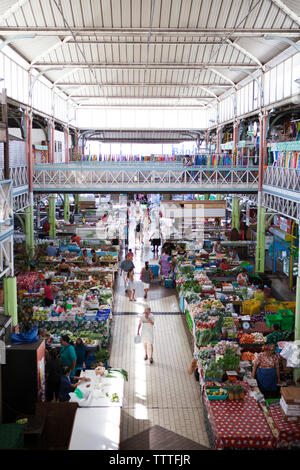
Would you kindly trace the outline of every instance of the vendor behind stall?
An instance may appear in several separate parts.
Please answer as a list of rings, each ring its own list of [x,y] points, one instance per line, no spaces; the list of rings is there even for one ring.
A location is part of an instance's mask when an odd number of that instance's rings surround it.
[[[46,251],[46,255],[52,257],[56,256],[57,254],[57,249],[58,248],[54,247],[54,243],[52,241],[47,248]]]
[[[228,254],[229,258],[231,258],[234,262],[238,262],[240,261],[239,256],[236,249],[235,249],[231,247],[230,249],[229,247]]]
[[[275,350],[275,346],[272,344],[268,344],[263,347],[263,352],[259,353],[257,357],[253,363],[252,378],[256,378],[260,390],[265,396],[270,396],[278,391],[278,383],[280,382],[279,361],[278,356]]]
[[[70,367],[70,375],[73,376],[75,375],[77,358],[76,352],[74,347],[68,335],[62,335],[61,338],[61,344],[62,346],[60,352],[60,358],[64,367]]]
[[[241,272],[241,273],[238,274],[237,279],[237,283],[239,287],[247,287],[249,284],[248,272],[246,268],[243,268]]]
[[[221,244],[221,240],[219,237],[218,239],[213,245],[212,255],[213,254],[219,254],[224,252],[224,250]]]
[[[63,373],[61,377],[59,393],[58,392],[58,397],[60,402],[65,402],[70,400],[69,392],[70,393],[72,393],[80,383],[87,382],[88,382],[92,379],[84,377],[73,377],[69,375],[71,375],[71,371],[70,367],[66,366],[63,369]]]
[[[91,265],[92,264],[92,260],[90,256],[88,254],[87,250],[85,249],[79,257],[79,259],[88,265]]]
[[[72,243],[76,243],[80,248],[81,244],[81,237],[75,233],[73,233],[72,240],[71,238]]]
[[[226,271],[230,269],[230,265],[227,261],[226,258],[223,258],[220,264],[220,268],[221,270]]]
[[[59,274],[71,274],[72,270],[71,266],[67,263],[66,262],[66,261],[63,257],[60,264],[56,269],[57,270]]]
[[[98,263],[100,258],[99,255],[97,255],[95,250],[93,248],[91,251],[92,258],[92,262],[93,264],[97,264]]]
[[[282,332],[279,325],[277,324],[273,324],[272,327],[272,332],[266,336],[266,344],[272,344],[276,346],[278,342],[283,341],[285,340],[285,336],[284,332]]]
[[[44,302],[45,306],[49,307],[53,304],[54,300],[54,292],[58,292],[58,288],[54,287],[51,285],[52,283],[51,279],[47,279],[46,282],[46,284],[44,288]]]

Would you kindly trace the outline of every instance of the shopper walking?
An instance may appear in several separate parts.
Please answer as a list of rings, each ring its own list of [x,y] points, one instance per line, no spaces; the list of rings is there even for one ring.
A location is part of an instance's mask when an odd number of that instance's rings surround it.
[[[141,221],[139,220],[136,225],[135,234],[136,232],[136,240],[137,240],[139,244],[143,243],[142,238],[142,228]]]
[[[137,334],[141,336],[141,339],[144,344],[144,349],[145,353],[144,360],[148,360],[148,354],[147,347],[149,343],[150,362],[152,365],[153,361],[153,341],[154,317],[152,313],[151,315],[151,311],[150,307],[146,307],[143,314],[140,317]],[[141,334],[139,333],[141,329]]]
[[[80,371],[83,369],[88,352],[87,347],[84,343],[81,337],[76,340],[75,346],[76,358],[77,356],[76,364],[76,368],[75,375],[80,375]]]
[[[135,266],[129,255],[127,254],[125,258],[126,259],[122,261],[120,265],[120,276],[123,276],[125,291],[127,290],[127,283],[128,285],[127,279],[127,275],[130,269],[134,269],[135,267]]]
[[[58,288],[52,286],[52,281],[51,279],[47,279],[46,281],[46,285],[44,287],[44,304],[46,307],[50,307],[54,302],[54,292],[58,292]]]
[[[158,228],[155,228],[150,237],[151,243],[153,247],[154,256],[157,255],[158,257],[158,251],[160,244],[161,246],[160,232]]]
[[[140,278],[143,283],[144,291],[144,298],[147,299],[148,292],[150,288],[150,284],[152,279],[153,279],[153,275],[152,271],[149,267],[149,262],[146,261],[145,263],[145,267],[142,269]]]
[[[135,288],[134,275],[134,271],[132,267],[128,272],[127,275],[127,289],[130,302],[131,301],[136,301],[135,294],[136,289]]]

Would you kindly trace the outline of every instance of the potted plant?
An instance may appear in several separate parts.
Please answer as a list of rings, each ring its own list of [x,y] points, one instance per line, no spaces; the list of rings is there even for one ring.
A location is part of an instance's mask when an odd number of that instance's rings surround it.
[[[106,350],[105,349],[101,349],[95,353],[95,357],[96,361],[100,363],[100,365],[104,365],[104,366],[107,370],[108,366],[108,361],[110,357],[110,353]]]

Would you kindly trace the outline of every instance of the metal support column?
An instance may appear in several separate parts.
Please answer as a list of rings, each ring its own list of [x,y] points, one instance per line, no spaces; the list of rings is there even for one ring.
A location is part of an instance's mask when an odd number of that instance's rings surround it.
[[[67,127],[65,127],[64,132],[65,151],[65,163],[68,164],[69,162],[69,128]]]
[[[33,210],[33,206],[31,205],[25,209],[25,227],[26,241],[25,241],[27,257],[28,255],[30,261],[31,260],[32,260],[34,256],[35,252],[34,233],[34,223]]]
[[[64,196],[64,220],[67,222],[69,222],[70,216],[70,208],[69,195],[67,192]]]
[[[263,273],[265,268],[265,238],[266,222],[265,224],[266,209],[261,206],[258,207],[257,228],[256,252],[255,263],[255,273]]]
[[[232,220],[231,227],[232,229],[235,228],[239,231],[240,225],[240,201],[238,197],[237,196],[233,196],[232,199]]]
[[[50,226],[49,235],[50,238],[55,238],[56,236],[56,216],[55,212],[56,208],[56,200],[55,196],[50,196],[48,200],[49,202],[49,212],[48,217]]]
[[[18,324],[17,301],[17,286],[16,277],[7,277],[9,278],[4,278],[4,313],[7,315],[12,317],[12,321],[14,327]]]
[[[10,170],[9,151],[9,142],[8,125],[8,121],[7,102],[7,98],[6,89],[2,89],[2,122],[5,126],[5,130],[4,151],[4,179],[9,180],[10,178]]]
[[[79,194],[75,193],[77,194],[73,194],[74,200],[74,212],[75,214],[79,214]]]

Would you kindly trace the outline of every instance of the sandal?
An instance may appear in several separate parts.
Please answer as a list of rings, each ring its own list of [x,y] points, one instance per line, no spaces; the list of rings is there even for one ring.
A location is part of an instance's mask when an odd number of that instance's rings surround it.
[[[153,361],[153,358],[150,358],[150,362],[152,365]]]
[[[147,360],[148,358],[147,354],[146,356],[145,354],[144,360]]]

